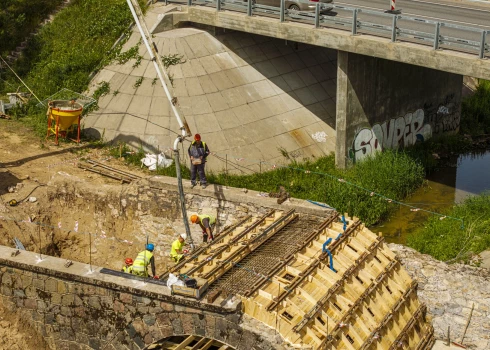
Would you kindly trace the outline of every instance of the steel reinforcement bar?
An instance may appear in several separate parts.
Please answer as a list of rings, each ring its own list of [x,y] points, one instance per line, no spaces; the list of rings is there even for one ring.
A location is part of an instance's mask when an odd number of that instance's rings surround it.
[[[277,299],[272,301],[270,305],[267,307],[267,311],[272,311],[292,292],[293,292],[322,261],[328,258],[328,253],[322,253],[319,258],[314,260],[303,272],[301,272],[299,277],[295,279],[293,283],[283,291]],[[332,244],[329,249],[331,253],[341,244],[361,225],[361,221],[356,221],[343,233],[341,237]]]
[[[215,252],[206,260],[188,270],[185,274],[191,274],[201,268],[205,265],[208,264],[209,260],[212,260],[221,254],[225,250],[229,249],[229,247],[258,226],[267,219],[266,218],[274,214],[275,210],[270,210],[265,214],[257,220],[255,221],[235,238],[231,239],[228,243],[221,247]]]
[[[243,224],[247,221],[253,217],[251,215],[247,215],[247,216],[240,220],[236,223],[227,228],[214,240],[205,245],[200,247],[194,251],[190,257],[183,260],[171,268],[164,274],[160,276],[160,279],[168,277],[169,273],[174,272],[181,269],[185,264],[191,262],[197,258],[206,250],[221,241],[232,232],[239,226]]]
[[[209,284],[211,284],[224,273],[242,260],[246,256],[256,249],[265,242],[283,227],[298,217],[293,208],[268,227],[261,234],[256,237],[248,244],[243,246],[233,253],[224,261],[205,274],[198,277],[204,278],[209,280]]]
[[[267,276],[262,276],[245,294],[246,298],[250,296],[259,289],[269,280],[283,268],[290,263],[296,253],[300,251],[314,239],[320,232],[326,228],[331,225],[338,216],[338,212],[333,212],[319,227],[310,233],[307,237],[302,243],[298,244],[298,248],[283,260],[274,266],[271,271]]]

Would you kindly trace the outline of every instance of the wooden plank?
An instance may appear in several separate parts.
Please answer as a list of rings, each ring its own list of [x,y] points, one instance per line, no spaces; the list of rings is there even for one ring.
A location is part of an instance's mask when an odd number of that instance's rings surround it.
[[[213,345],[214,341],[215,340],[211,339],[200,349],[202,350],[206,350],[208,349]]]
[[[203,338],[199,340],[191,349],[192,350],[197,350],[201,349],[201,348],[205,343],[209,341],[209,339],[205,338]]]
[[[190,335],[181,343],[174,349],[177,350],[181,350],[188,346],[195,338],[195,336],[191,335]]]

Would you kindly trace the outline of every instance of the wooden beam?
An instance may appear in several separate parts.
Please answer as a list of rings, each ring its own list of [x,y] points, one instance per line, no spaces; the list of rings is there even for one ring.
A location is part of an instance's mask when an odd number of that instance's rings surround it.
[[[195,338],[195,336],[191,335],[190,335],[181,343],[173,350],[181,350],[188,346]]]

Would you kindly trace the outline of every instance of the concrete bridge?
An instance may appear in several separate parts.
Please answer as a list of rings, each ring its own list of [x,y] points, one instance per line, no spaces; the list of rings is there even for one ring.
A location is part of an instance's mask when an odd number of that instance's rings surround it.
[[[178,106],[187,120],[193,133],[200,133],[218,156],[210,159],[209,166],[217,171],[225,168],[224,159],[242,159],[240,164],[256,171],[263,170],[264,162],[270,165],[285,161],[278,149],[283,148],[295,159],[316,157],[335,152],[337,165],[342,167],[383,149],[405,147],[441,134],[458,132],[461,114],[461,93],[463,76],[490,79],[490,61],[479,58],[479,54],[455,51],[440,38],[442,50],[413,41],[399,42],[400,32],[395,24],[395,37],[374,36],[366,33],[353,35],[351,31],[327,27],[320,21],[316,26],[304,18],[298,19],[305,23],[286,21],[269,16],[249,16],[245,13],[223,10],[217,11],[213,2],[207,2],[208,6],[190,6],[158,3],[151,6],[146,16],[160,54],[180,54],[185,61],[180,65],[168,68],[173,80],[172,94],[178,98]],[[178,129],[161,88],[152,83],[156,76],[146,54],[138,67],[133,60],[123,65],[113,64],[103,69],[92,81],[93,91],[103,81],[109,82],[113,92],[101,98],[99,111],[85,118],[85,128],[95,136],[103,135],[108,140],[121,140],[154,152],[170,147],[173,139],[168,130]],[[126,49],[138,43],[140,33],[135,33],[125,45]],[[488,53],[488,44],[483,42],[483,58]],[[482,30],[484,40],[487,32]]]

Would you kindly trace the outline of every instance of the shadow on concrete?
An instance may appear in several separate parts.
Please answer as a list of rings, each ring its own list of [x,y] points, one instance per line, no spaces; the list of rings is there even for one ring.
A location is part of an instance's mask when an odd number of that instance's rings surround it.
[[[236,54],[247,63],[271,82],[276,85],[295,100],[325,123],[335,130],[336,126],[336,120],[335,115],[330,115],[328,110],[324,106],[326,113],[319,113],[318,107],[318,103],[323,104],[329,100],[333,100],[333,111],[335,114],[335,103],[336,95],[328,99],[305,104],[297,93],[300,89],[304,91],[304,87],[294,89],[292,88],[286,88],[280,84],[277,80],[291,73],[304,68],[303,66],[298,68],[294,66],[294,62],[291,61],[292,71],[271,77],[271,73],[268,69],[269,65],[263,63],[271,63],[276,58],[280,58],[297,53],[308,52],[312,55],[314,50],[316,54],[321,53],[327,56],[331,57],[326,64],[331,63],[337,65],[337,51],[335,50],[305,44],[296,42],[289,42],[269,37],[266,41],[259,39],[264,36],[227,30],[225,34],[217,34],[212,36],[223,45]],[[279,42],[284,42],[284,46],[291,48],[290,52],[282,54],[276,57],[268,57],[263,60],[253,59],[257,56],[249,56],[244,48],[238,49],[234,49],[230,39],[233,39],[232,33],[238,33],[238,35],[246,35],[254,39],[255,44],[250,46],[260,47],[262,43],[273,46]],[[332,89],[336,91],[336,75],[333,77],[318,83],[320,86],[322,82],[331,85]],[[316,84],[306,85],[306,88],[314,88],[311,86]],[[313,66],[318,66],[323,65],[319,63]]]

